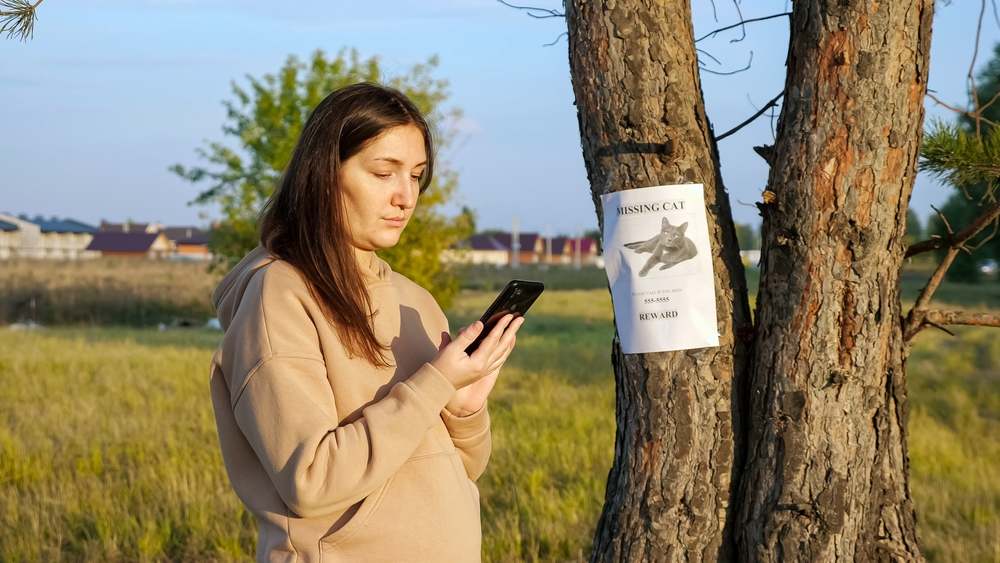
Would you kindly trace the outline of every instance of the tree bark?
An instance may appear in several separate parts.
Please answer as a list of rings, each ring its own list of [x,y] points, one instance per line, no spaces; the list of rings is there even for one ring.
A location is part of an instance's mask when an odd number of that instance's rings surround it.
[[[754,561],[845,561],[920,560],[914,510],[909,491],[906,428],[905,350],[898,288],[906,218],[921,137],[934,0],[885,0],[881,2],[800,0],[793,3],[787,80],[769,184],[775,201],[764,206],[762,269],[751,375],[748,451],[740,483],[740,523],[736,528],[741,556]]]
[[[752,329],[745,280],[727,194],[722,184],[713,132],[704,111],[688,0],[618,0],[606,3],[580,0],[566,2],[570,63],[585,162],[598,221],[603,232],[601,193],[670,183],[703,182],[713,258],[720,347],[674,352],[623,355],[616,335],[612,343],[612,361],[617,385],[615,454],[607,485],[605,504],[594,539],[593,561],[674,561],[732,559],[732,543],[726,540],[733,472],[740,464],[740,394],[737,382],[742,381]]]

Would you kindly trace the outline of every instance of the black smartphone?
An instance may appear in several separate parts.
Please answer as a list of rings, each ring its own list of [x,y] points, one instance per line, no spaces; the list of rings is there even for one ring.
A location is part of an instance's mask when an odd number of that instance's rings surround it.
[[[474,342],[465,349],[466,354],[472,354],[489,334],[495,324],[507,314],[512,313],[514,317],[523,316],[534,302],[540,295],[544,289],[544,284],[538,281],[520,280],[515,279],[508,282],[479,320],[485,325]]]

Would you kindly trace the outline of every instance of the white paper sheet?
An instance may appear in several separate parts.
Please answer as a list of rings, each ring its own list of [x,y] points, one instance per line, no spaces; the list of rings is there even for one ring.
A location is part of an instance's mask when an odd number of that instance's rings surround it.
[[[625,190],[602,195],[604,223],[603,244],[605,268],[611,289],[617,327],[623,353],[643,353],[719,346],[714,285],[714,274],[704,200],[703,184],[676,184]]]

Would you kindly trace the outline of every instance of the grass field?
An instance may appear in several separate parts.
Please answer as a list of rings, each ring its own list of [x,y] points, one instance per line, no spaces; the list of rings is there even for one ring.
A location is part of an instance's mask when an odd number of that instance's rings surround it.
[[[256,533],[253,524],[228,486],[219,454],[207,386],[207,362],[221,334],[200,329],[60,328],[24,332],[0,330],[0,561],[243,560],[252,556]],[[570,561],[585,559],[603,499],[605,479],[612,460],[614,432],[614,387],[609,358],[612,312],[606,289],[546,292],[519,336],[517,348],[491,397],[495,451],[481,481],[485,558],[489,561]],[[959,327],[957,339],[933,330],[921,334],[910,362],[912,487],[920,519],[920,534],[926,554],[934,561],[1000,561],[1000,340],[995,330]],[[493,292],[465,292],[449,313],[453,331],[477,316],[493,296]]]

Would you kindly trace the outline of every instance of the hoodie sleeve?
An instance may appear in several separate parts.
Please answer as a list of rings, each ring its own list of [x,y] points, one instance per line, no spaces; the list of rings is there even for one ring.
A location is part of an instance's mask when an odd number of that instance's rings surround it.
[[[231,388],[235,419],[288,508],[304,518],[340,512],[373,492],[403,465],[431,427],[456,389],[431,363],[425,363],[408,378],[395,384],[383,398],[363,408],[361,417],[348,424],[340,425],[312,317],[303,304],[302,288],[287,281],[288,277],[265,271],[260,284],[260,303],[252,303],[239,323],[234,322],[237,340],[263,341],[264,354]]]
[[[476,481],[484,472],[490,458],[492,446],[491,425],[487,400],[479,410],[465,416],[457,416],[444,407],[441,411],[441,416],[462,461],[470,480]],[[441,315],[446,331],[450,332],[449,321],[442,311]]]
[[[490,457],[492,447],[490,419],[487,400],[479,410],[468,415],[460,417],[453,414],[447,409],[441,410],[441,415],[470,479],[476,481],[484,472]]]

